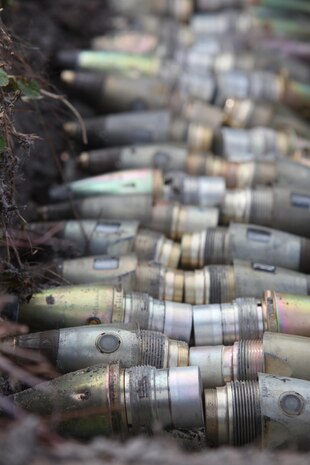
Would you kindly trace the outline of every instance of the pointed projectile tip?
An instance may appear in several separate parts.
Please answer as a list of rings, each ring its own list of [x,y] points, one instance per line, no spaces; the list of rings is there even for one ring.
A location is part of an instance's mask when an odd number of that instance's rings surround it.
[[[87,169],[89,164],[89,156],[88,152],[82,152],[78,157],[78,163],[79,167],[83,169]]]
[[[75,82],[76,77],[76,73],[74,71],[68,70],[64,70],[66,71],[62,71],[60,75],[61,81],[68,85],[73,85]]]
[[[60,185],[54,187],[49,190],[49,196],[51,200],[56,202],[68,200],[70,197],[70,193],[71,191],[69,187],[65,185]]]
[[[63,127],[65,133],[71,136],[74,135],[77,127],[77,124],[74,122],[68,122],[64,124]]]

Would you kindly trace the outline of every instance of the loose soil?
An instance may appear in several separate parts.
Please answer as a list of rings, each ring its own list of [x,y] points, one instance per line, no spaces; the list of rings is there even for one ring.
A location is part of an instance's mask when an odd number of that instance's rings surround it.
[[[10,424],[4,423],[0,435],[0,465],[47,464],[69,465],[78,464],[98,465],[103,463],[160,465],[164,463],[174,465],[222,465],[261,465],[274,464],[289,465],[293,462],[297,465],[309,464],[309,455],[296,454],[292,451],[274,453],[262,452],[255,448],[207,450],[189,455],[169,436],[158,435],[152,438],[136,438],[123,444],[103,438],[96,439],[88,445],[71,441],[65,441],[52,432],[39,420],[30,416]],[[20,48],[20,53],[38,75],[41,83],[50,91],[60,95],[64,92],[59,81],[55,57],[59,50],[86,47],[91,36],[102,33],[108,29],[109,19],[102,0],[35,0],[19,1],[15,0],[3,15],[4,22],[13,34]],[[72,119],[72,115],[60,100],[46,99],[38,102],[21,105],[16,114],[16,126],[21,132],[36,134],[41,138],[32,145],[28,157],[24,160],[17,187],[17,202],[23,215],[23,206],[46,202],[48,187],[66,177],[60,156],[64,151],[72,155],[77,149],[65,138],[61,128],[64,121]],[[84,116],[93,115],[92,109],[73,98],[69,99]],[[194,448],[202,448],[203,438],[197,434]],[[181,441],[189,448],[193,448],[193,441]],[[185,438],[181,432],[177,436]]]

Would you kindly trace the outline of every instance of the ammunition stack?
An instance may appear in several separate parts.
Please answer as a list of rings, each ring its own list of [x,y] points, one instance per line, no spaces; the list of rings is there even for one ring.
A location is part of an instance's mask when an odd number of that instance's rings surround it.
[[[23,229],[33,237],[51,237],[67,251],[56,256],[46,265],[29,265],[29,273],[38,277],[43,291],[30,296],[29,301],[7,304],[1,316],[27,324],[32,332],[9,339],[10,346],[34,349],[47,356],[62,376],[13,395],[14,402],[29,411],[46,416],[57,413],[59,432],[85,438],[102,434],[123,436],[152,432],[159,427],[166,429],[204,429],[208,446],[225,444],[239,446],[253,442],[271,448],[302,445],[310,436],[310,174],[309,149],[310,69],[304,58],[309,58],[309,33],[310,9],[307,0],[278,2],[274,0],[116,0],[110,1],[112,33],[92,38],[89,50],[64,51],[57,57],[66,90],[90,104],[99,115],[80,122],[70,121],[63,126],[66,134],[76,142],[76,152],[66,163],[68,182],[50,188],[50,204],[38,207],[35,216]]]

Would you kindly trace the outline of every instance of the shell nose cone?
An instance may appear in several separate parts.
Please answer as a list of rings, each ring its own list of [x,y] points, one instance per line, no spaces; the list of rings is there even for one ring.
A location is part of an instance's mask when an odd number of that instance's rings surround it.
[[[69,187],[65,185],[59,185],[61,186],[56,186],[50,189],[49,192],[49,197],[51,201],[57,202],[69,200],[71,195],[71,191]]]
[[[59,330],[52,330],[50,331],[46,331],[22,335],[14,338],[15,345],[21,348],[33,350],[37,351],[41,354],[47,357],[52,363],[56,363],[58,354],[59,342]]]
[[[76,51],[65,50],[58,53],[56,58],[56,62],[59,68],[77,69],[78,67],[78,59],[79,53],[80,52]]]

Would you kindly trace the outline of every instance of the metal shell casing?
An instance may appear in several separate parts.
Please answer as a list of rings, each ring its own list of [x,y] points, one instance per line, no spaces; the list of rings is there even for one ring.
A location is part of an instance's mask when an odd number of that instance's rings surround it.
[[[207,441],[209,445],[227,444],[241,446],[255,441],[262,446],[273,449],[291,446],[303,449],[307,443],[310,432],[309,425],[309,393],[310,385],[309,381],[260,373],[258,377],[258,382],[252,381],[239,381],[227,383],[225,387],[219,387],[215,389],[208,389],[204,391],[205,405],[205,416],[207,431]]]
[[[242,446],[261,439],[262,430],[261,407],[259,386],[257,381],[236,381],[227,383],[224,387],[218,387],[215,389],[206,389],[204,392],[205,415],[207,444],[215,446],[222,445]]]
[[[84,71],[84,70],[96,72],[118,72],[126,74],[134,72],[148,76],[157,76],[160,70],[161,64],[161,58],[158,56],[137,55],[128,53],[123,53],[111,51],[93,50],[87,50],[71,51],[64,50],[58,53],[57,57],[60,67],[67,69],[72,68]]]
[[[225,120],[225,116],[221,108],[215,106],[211,104],[206,101],[200,100],[199,98],[189,97],[186,96],[182,99],[180,94],[175,94],[180,97],[171,102],[171,108],[174,113],[177,114],[181,111],[181,114],[183,118],[191,122],[196,122],[208,127],[214,131],[221,127]]]
[[[242,7],[246,4],[245,0],[197,0],[196,5],[196,7],[197,11],[206,12],[212,11],[214,10],[218,10],[222,8],[237,8]]]
[[[192,327],[192,306],[187,304],[165,301],[154,299],[148,295],[134,292],[125,294],[125,304],[124,323],[132,323],[143,329],[148,329],[161,332],[172,338],[189,342],[191,337]]]
[[[273,449],[286,447],[303,448],[308,444],[310,431],[310,382],[305,380],[276,376],[268,374],[259,374],[259,384],[260,400],[262,420],[262,446]]]
[[[299,189],[309,189],[309,185],[310,167],[307,166],[300,163],[288,160],[278,160],[276,164],[276,179],[277,185],[282,187],[289,186],[295,186]]]
[[[108,72],[100,73],[81,71],[78,72],[66,70],[61,73],[61,78],[64,83],[83,99],[97,108],[104,114],[132,111],[153,110],[165,108],[170,99],[170,86],[156,77],[148,76],[133,76]],[[158,40],[155,36],[147,35],[142,36],[136,33],[125,33],[123,36],[123,44],[126,45],[126,40],[135,41],[141,49],[150,47],[158,47]],[[120,54],[126,57],[127,51],[120,51]],[[119,45],[121,45],[122,37],[119,37]],[[106,52],[114,52],[111,49]],[[140,53],[142,56],[147,54]],[[110,39],[111,43],[114,39]],[[114,40],[117,41],[117,36]]]
[[[230,189],[251,187],[254,183],[255,171],[255,163],[252,161],[236,161],[224,160],[218,157],[212,157],[205,159],[204,167],[206,175],[215,176],[223,176],[226,182],[226,186]],[[269,169],[268,174],[263,180],[260,179],[262,186],[263,184],[273,182],[274,179],[272,170],[273,166],[272,162],[266,162]]]
[[[104,147],[125,146],[135,144],[142,144],[168,141],[169,130],[171,122],[171,115],[169,111],[162,111],[141,111],[133,113],[129,112],[101,117],[90,118],[85,121],[90,146],[99,148]],[[82,134],[79,126],[74,122],[69,122],[64,125],[64,129],[67,134],[76,139],[80,140]]]
[[[231,346],[213,346],[191,347],[189,354],[189,365],[196,365],[200,367],[204,388],[214,388],[223,385],[228,382],[240,380],[257,380],[258,373],[268,373],[279,376],[287,376],[302,379],[310,380],[310,366],[305,355],[309,353],[310,339],[305,337],[275,333],[265,332],[262,340],[243,340],[237,341]]]
[[[165,56],[170,52],[169,43],[164,46],[161,46],[160,36],[150,32],[144,31],[140,31],[136,29],[124,29],[114,31],[105,35],[100,35],[96,36],[91,39],[91,49],[96,50],[125,53],[134,53],[139,55],[158,54],[161,56]],[[119,19],[121,23],[122,18],[113,15],[113,21],[117,22]],[[125,24],[127,18],[123,18]],[[136,92],[139,92],[138,88]]]
[[[159,169],[165,172],[179,170],[185,170],[186,165],[187,153],[186,148],[167,144],[154,144],[150,145],[132,146],[111,149],[106,149],[84,152],[79,156],[79,165],[87,171],[94,174],[118,170],[136,169],[147,168]]]
[[[165,267],[155,262],[138,262],[137,255],[123,255],[119,257],[100,255],[95,256],[85,257],[70,260],[65,260],[56,264],[55,271],[67,284],[84,284],[99,283],[107,285],[121,285],[125,291],[131,291],[148,292],[153,298],[165,299],[179,302],[183,302],[184,275],[183,271]]]
[[[202,175],[220,177],[224,177],[227,188],[231,189],[240,188],[245,188],[257,185],[262,185],[281,184],[280,180],[277,176],[277,161],[266,156],[266,160],[261,161],[249,159],[248,155],[244,157],[237,155],[228,160],[218,157],[211,156],[201,153],[191,153],[188,159],[187,169],[190,174],[195,175]],[[293,174],[291,178],[293,184],[297,182]]]
[[[66,186],[61,185],[55,187],[50,190],[50,197],[54,200],[68,200],[68,198],[83,198],[97,196],[102,196],[117,195],[121,196],[140,195],[150,195],[155,199],[162,195],[163,179],[161,172],[158,170],[138,169],[140,170],[130,170],[100,175],[71,182]]]
[[[141,329],[161,332],[172,338],[189,342],[192,329],[192,306],[187,304],[157,300],[146,294],[137,292],[124,294],[121,287],[113,286],[93,285],[59,287],[47,289],[32,296],[28,303],[19,304],[17,320],[28,325],[33,330],[57,329],[77,326],[105,324],[129,324]]]
[[[217,226],[219,219],[219,210],[216,208],[205,208],[197,206],[184,206],[179,204],[158,202],[153,208],[150,222],[148,223],[148,227],[155,230],[160,230],[166,235],[174,240],[180,240],[185,233],[200,231],[204,230],[207,227],[216,224]]]
[[[153,14],[144,14],[137,16],[135,15],[125,16],[116,15],[111,18],[111,23],[116,31],[137,31],[144,34],[145,33],[154,35],[165,43],[168,43],[169,49],[174,51],[176,45],[184,46],[186,47],[192,45],[194,39],[191,31],[189,27],[175,20],[170,17],[160,16]],[[135,48],[135,53],[137,53],[137,48]]]
[[[281,187],[294,186],[299,189],[303,189],[307,190],[308,186],[309,172],[309,167],[298,162],[282,159],[281,156],[267,155],[265,159],[245,156],[244,157],[239,154],[233,156],[228,160],[219,157],[207,156],[206,154],[190,153],[187,164],[187,171],[193,175],[219,176],[224,178],[228,189],[241,189],[264,185],[268,186],[273,185]]]
[[[156,262],[168,267],[177,268],[178,266],[181,254],[181,250],[180,245],[168,239],[162,234],[145,229],[140,229],[137,234],[134,241],[133,250],[140,260]]]
[[[158,332],[141,330],[131,331],[112,325],[92,325],[73,328],[66,328],[24,335],[15,337],[13,342],[15,346],[39,351],[47,356],[60,372],[67,373],[98,364],[104,365],[119,362],[121,367],[130,367],[140,365],[147,365],[162,368],[178,366],[188,366],[188,344],[182,341],[175,341]]]
[[[187,50],[179,53],[177,58],[183,68],[188,69],[193,72],[202,75],[210,72],[221,73],[236,69],[246,71],[252,71],[256,69],[263,69],[266,64],[268,65],[268,57],[265,61],[262,55],[239,51],[240,52],[226,50],[213,55],[205,53],[205,50],[200,46],[195,45]]]
[[[263,338],[264,364],[264,372],[280,376],[286,376],[306,380],[310,380],[310,365],[307,358],[310,348],[310,338],[289,334],[285,334],[265,332]]]
[[[168,239],[162,234],[147,230],[139,229],[139,222],[103,220],[83,220],[77,221],[73,220],[60,223],[37,223],[29,224],[26,228],[34,231],[59,236],[67,240],[68,244],[72,243],[76,255],[95,255],[104,254],[112,256],[118,256],[126,254],[135,253],[140,260],[153,261],[168,266],[177,267],[180,259],[180,246]]]
[[[231,223],[228,229],[229,238],[228,253],[231,261],[235,259],[247,260],[251,259],[257,262],[264,263],[298,271],[307,271],[300,267],[302,248],[302,238],[295,235],[272,229],[266,228],[262,226],[246,225]]]
[[[153,0],[149,1],[139,0],[132,0],[128,1],[120,0],[113,1],[109,1],[111,9],[117,12],[124,14],[131,14],[135,11],[135,14],[139,14],[152,13],[165,16],[166,15],[172,16],[181,21],[186,21],[191,16],[193,9],[193,4],[192,0],[173,0],[169,2],[165,0]]]
[[[217,78],[218,92],[218,100],[224,103],[227,98],[250,99],[261,102],[274,103],[280,102],[284,95],[285,87],[285,77],[263,70],[244,71],[240,70],[230,70],[219,74]]]
[[[34,294],[28,302],[20,304],[19,310],[18,321],[25,323],[33,330],[54,329],[91,324],[123,323],[124,304],[123,301],[124,297],[122,288],[118,287],[109,287],[98,284],[86,286],[71,286],[57,287],[44,290],[39,293]]]
[[[309,168],[299,163],[288,160],[285,160],[280,157],[276,159],[267,159],[262,161],[258,159],[254,161],[244,162],[227,162],[227,165],[225,177],[227,183],[227,187],[232,188],[242,188],[263,185],[275,185],[280,187],[295,186],[299,189],[307,189],[309,184],[308,182],[309,176]]]
[[[246,190],[227,191],[225,197],[221,212],[222,220],[225,224],[232,221],[257,224],[274,228],[300,235],[304,237],[310,237],[310,195],[308,191],[302,191],[298,188],[294,187],[290,189],[274,187],[276,188],[258,188],[254,190]]]
[[[136,194],[138,195],[122,196],[118,195],[91,197],[70,202],[65,202],[39,207],[38,212],[38,216],[41,220],[48,221],[58,221],[62,219],[69,219],[74,217],[73,208],[79,218],[85,219],[106,220],[115,220],[144,221],[148,221],[151,217],[153,201],[152,196],[147,194]]]
[[[266,287],[271,287],[276,291],[300,294],[309,295],[310,289],[309,285],[310,279],[307,275],[283,268],[257,263],[252,263],[239,260],[234,261],[236,291],[236,297],[245,297],[249,295],[249,289],[253,289],[253,297],[258,297],[263,294]]]
[[[216,208],[206,208],[191,206],[184,206],[174,203],[158,202],[153,205],[153,200],[151,195],[142,195],[92,197],[71,202],[67,202],[40,207],[37,212],[38,216],[41,220],[47,221],[64,219],[73,217],[74,213],[84,219],[97,219],[139,221],[141,226],[149,228],[163,233],[167,236],[174,240],[180,239],[183,234],[204,230],[208,227],[212,227],[217,225],[219,220],[219,210]]]
[[[136,270],[138,266],[138,261],[136,255],[126,255],[119,257],[113,257],[102,255],[89,257],[83,257],[71,260],[65,260],[59,264],[60,270],[60,274],[66,283],[75,284],[85,284],[98,283],[110,285],[122,285],[124,290],[133,290],[136,279]]]
[[[262,339],[265,331],[276,333],[292,334],[293,335],[310,337],[310,297],[305,295],[297,295],[271,291],[265,291],[262,299],[250,298],[237,298],[232,303],[193,306],[193,329],[195,346],[230,345],[241,339],[248,340]]]
[[[254,298],[239,298],[230,303],[195,306],[193,308],[193,330],[195,346],[232,345],[235,341],[244,340],[253,340],[262,339],[264,331],[264,324],[262,308],[259,301]]]
[[[269,128],[257,127],[253,129],[238,129],[225,127],[221,131],[221,141],[222,146],[221,155],[228,159],[234,159],[234,158],[247,160],[263,157],[267,154],[270,155],[276,155],[280,153],[283,155],[288,155],[293,152],[293,147],[290,146],[289,136],[283,132],[279,132]]]
[[[89,139],[89,145],[94,148],[109,147],[115,147],[139,144],[170,142],[185,143],[191,148],[196,150],[207,151],[211,148],[213,137],[213,130],[205,125],[194,122],[188,122],[186,119],[174,118],[170,111],[160,110],[156,111],[138,111],[133,113],[129,112],[109,115],[102,117],[96,117],[85,120],[85,127],[87,131]],[[78,140],[82,140],[82,134],[80,126],[74,122],[69,122],[64,124],[64,131],[70,136]]]
[[[123,435],[127,433],[125,402],[122,387],[124,380],[124,371],[120,369],[118,365],[111,365],[106,367],[94,366],[64,375],[49,382],[43,383],[12,396],[12,400],[26,410],[44,416],[53,415],[54,412],[58,412],[58,430],[61,434],[76,436],[80,438],[89,438],[94,436],[103,435],[119,434]]]
[[[234,266],[218,265],[211,265],[201,270],[196,270],[192,272],[185,272],[185,302],[197,305],[219,302],[221,303],[228,302],[237,297],[246,297],[250,295],[259,298],[267,287],[271,287],[276,291],[308,295],[310,291],[310,280],[307,275],[275,266],[238,260],[234,260]]]
[[[12,396],[12,400],[24,409],[42,416],[49,416],[57,411],[58,429],[62,434],[86,438],[102,435],[118,434],[122,436],[144,432],[152,432],[158,424],[165,428],[200,428],[204,426],[204,422],[202,402],[202,386],[198,367],[190,367],[163,369],[143,366],[121,369],[117,363],[106,367],[99,365],[80,370],[57,378],[49,382],[43,383]],[[144,396],[139,395],[143,386]],[[158,397],[162,399],[158,404]]]
[[[292,334],[310,337],[310,297],[306,295],[296,295],[282,292],[266,291],[264,294],[262,301],[262,309],[265,329],[268,331],[285,333],[286,334]]]
[[[135,221],[91,220],[71,220],[64,222],[29,223],[26,230],[37,231],[43,234],[48,233],[58,236],[73,242],[76,247],[79,254],[82,255],[111,254],[120,255],[133,252],[135,238],[138,233],[139,223]]]
[[[310,247],[310,241],[295,235],[272,229],[261,226],[230,223],[229,228],[211,228],[203,232],[190,235],[183,235],[181,249],[182,247],[182,264],[189,268],[199,268],[209,264],[229,264],[235,259],[247,260],[251,259],[257,262],[278,266],[299,271],[308,272],[307,263],[302,257]]]
[[[128,427],[130,432],[135,433],[141,432],[142,428],[145,432],[151,432],[156,424],[160,424],[162,427],[187,428],[199,428],[204,426],[204,420],[202,402],[202,386],[200,374],[198,367],[183,367],[157,370],[150,367],[135,367],[125,370],[125,395]],[[144,395],[141,396],[141,386],[144,386]]]
[[[274,188],[274,211],[271,226],[280,229],[294,233],[306,237],[310,237],[310,194],[309,190],[303,190],[295,186],[290,189],[278,188]]]
[[[184,97],[186,102],[193,99],[197,99],[204,103],[208,103],[212,102],[216,91],[216,82],[212,73],[208,73],[202,76],[198,74],[194,74],[189,72],[183,72],[179,78],[178,84],[180,91],[180,95]],[[202,125],[203,120],[197,119]],[[209,138],[211,138],[211,134],[209,130]]]
[[[213,13],[205,15],[201,14],[193,15],[190,24],[195,37],[204,37],[216,35],[223,35],[239,31],[245,33],[249,31],[253,28],[253,17],[246,12],[232,11],[226,11],[228,12]]]
[[[219,206],[222,204],[225,194],[226,187],[224,179],[220,177],[193,177],[181,172],[170,173],[165,176],[164,181],[165,185],[164,192],[165,200],[181,202],[184,205],[196,205],[202,207],[214,207]]]
[[[241,380],[256,380],[258,372],[264,372],[263,341],[236,341],[233,346],[215,346],[191,347],[189,355],[189,364],[199,366],[201,371],[202,380],[204,388],[213,388],[225,385],[226,382]]]
[[[224,112],[227,118],[228,124],[230,126],[238,128],[249,128],[259,126],[269,126],[274,116],[275,109],[273,104],[264,102],[262,103],[254,101],[250,99],[245,99],[239,100],[235,98],[229,98],[225,101],[224,108]]]

